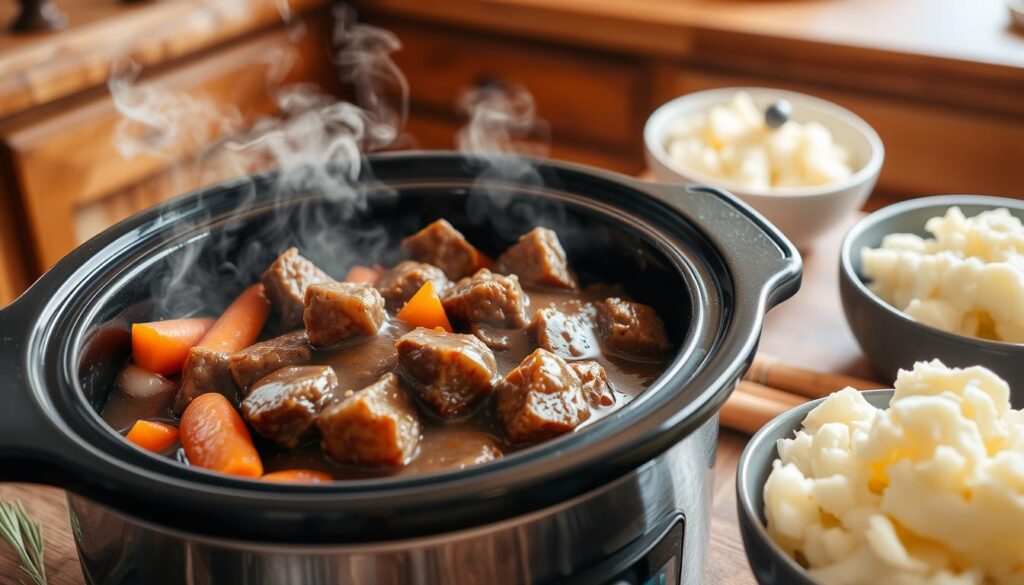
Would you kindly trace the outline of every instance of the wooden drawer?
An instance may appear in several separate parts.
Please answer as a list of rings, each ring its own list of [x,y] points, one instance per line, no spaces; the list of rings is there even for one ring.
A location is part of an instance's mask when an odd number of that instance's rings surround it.
[[[644,167],[642,155],[637,152],[623,153],[597,148],[589,148],[572,144],[564,144],[557,141],[549,147],[548,156],[553,159],[569,161],[630,174],[639,174]],[[410,138],[410,143],[403,146],[411,148],[451,150],[455,148],[455,137],[460,128],[460,124],[451,119],[427,113],[414,111],[408,120],[407,133]]]
[[[433,25],[428,28],[399,21],[384,20],[380,25],[396,33],[403,43],[403,49],[395,55],[396,63],[408,78],[413,102],[445,114],[455,114],[459,97],[463,91],[481,83],[522,84],[533,94],[540,115],[550,123],[555,143],[568,139],[612,147],[633,147],[641,142],[638,129],[643,123],[643,102],[646,74],[640,63],[624,57],[607,56],[537,44],[524,40],[507,40]]]
[[[759,86],[778,87],[811,94],[844,106],[865,119],[880,134],[886,153],[878,188],[884,196],[904,198],[935,194],[962,193],[990,194],[1024,198],[1024,118],[1003,114],[996,116],[981,112],[907,100],[902,98],[779,81],[775,79],[714,73],[666,66],[659,74],[659,95],[662,102],[682,94],[711,88],[733,86]]]
[[[22,200],[39,270],[45,270],[81,241],[106,225],[92,212],[83,228],[75,218],[80,209],[91,209],[100,201],[106,208],[135,211],[196,185],[187,172],[178,174],[187,178],[168,189],[147,189],[148,199],[125,193],[131,187],[150,178],[172,171],[207,145],[221,138],[215,131],[198,135],[184,131],[167,150],[171,157],[136,156],[126,159],[115,148],[114,137],[120,116],[107,92],[103,90],[10,120],[0,126],[0,137],[10,158],[14,186]],[[293,55],[296,60],[283,81],[326,81],[332,85],[336,75],[327,50],[327,18],[307,18],[308,33],[295,45],[282,30],[263,33],[230,46],[146,76],[143,81],[205,101],[218,112],[236,112],[244,125],[277,110],[267,90],[268,73]],[[110,200],[125,196],[125,201]]]

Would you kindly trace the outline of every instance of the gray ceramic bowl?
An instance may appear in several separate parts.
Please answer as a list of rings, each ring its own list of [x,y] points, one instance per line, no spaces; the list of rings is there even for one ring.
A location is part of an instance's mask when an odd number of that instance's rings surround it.
[[[888,304],[868,289],[861,270],[861,250],[865,247],[878,247],[885,235],[893,233],[912,233],[925,236],[924,225],[929,218],[941,215],[950,207],[956,205],[969,217],[990,209],[1004,207],[1017,217],[1024,219],[1024,201],[995,197],[960,195],[948,195],[909,200],[886,207],[871,214],[854,226],[846,236],[841,249],[840,268],[840,292],[847,322],[865,354],[882,377],[891,383],[900,368],[908,369],[917,361],[939,359],[948,366],[960,367],[982,365],[992,370],[1008,382],[1012,390],[1012,402],[1017,409],[1024,405],[1024,345],[983,340],[950,333],[917,322]]]
[[[815,585],[816,583],[800,565],[772,540],[767,531],[764,513],[763,488],[770,472],[772,463],[778,456],[776,447],[778,439],[791,438],[809,412],[825,399],[819,399],[788,410],[765,425],[746,445],[738,465],[736,482],[739,525],[744,545],[751,568],[759,585]],[[893,390],[872,390],[863,393],[868,402],[879,408],[887,408],[892,395]]]

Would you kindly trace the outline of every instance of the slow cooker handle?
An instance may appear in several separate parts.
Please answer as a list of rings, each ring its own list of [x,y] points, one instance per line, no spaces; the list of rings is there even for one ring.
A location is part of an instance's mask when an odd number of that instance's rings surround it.
[[[52,418],[46,415],[42,397],[34,391],[28,365],[30,331],[34,325],[33,312],[26,309],[31,303],[27,293],[0,312],[0,483],[9,481],[43,483],[58,486],[67,486],[68,462],[77,457],[78,446]]]
[[[752,295],[756,298],[764,297],[766,310],[789,298],[799,288],[802,272],[802,259],[795,246],[774,226],[755,210],[726,191],[714,187],[696,186],[687,187],[653,183],[643,183],[645,190],[688,217],[696,225],[702,226],[707,237],[713,241],[723,256],[735,282],[737,295]]]

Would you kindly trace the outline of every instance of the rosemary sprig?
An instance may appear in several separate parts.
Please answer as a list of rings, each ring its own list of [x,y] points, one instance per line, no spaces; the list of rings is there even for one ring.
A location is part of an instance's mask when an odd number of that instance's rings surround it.
[[[32,521],[28,516],[20,500],[13,503],[0,501],[0,536],[17,554],[20,560],[20,568],[30,579],[33,585],[47,585],[44,560],[44,545],[39,524]]]

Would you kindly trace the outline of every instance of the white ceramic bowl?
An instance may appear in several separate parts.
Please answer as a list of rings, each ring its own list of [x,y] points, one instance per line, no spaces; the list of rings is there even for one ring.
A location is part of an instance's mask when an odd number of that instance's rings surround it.
[[[830,102],[804,94],[777,89],[736,87],[707,90],[684,95],[663,105],[651,115],[645,126],[644,135],[647,163],[655,178],[660,182],[690,185],[709,185],[726,189],[756,209],[775,225],[801,250],[809,250],[816,239],[852,212],[862,206],[874,187],[884,159],[884,149],[878,134],[862,119],[848,110]],[[817,121],[830,130],[836,143],[847,149],[851,155],[855,171],[849,178],[832,184],[804,187],[773,188],[766,190],[752,190],[727,180],[709,176],[680,167],[670,158],[666,150],[667,133],[673,121],[682,116],[708,110],[714,105],[727,103],[737,91],[744,91],[750,94],[758,108],[762,110],[775,101],[786,98],[793,106],[792,119],[801,122]]]

